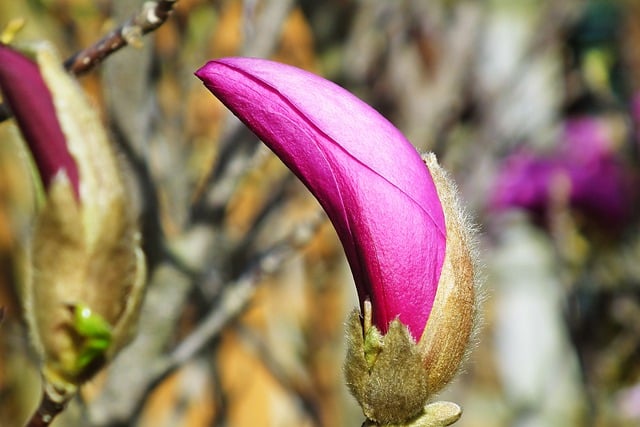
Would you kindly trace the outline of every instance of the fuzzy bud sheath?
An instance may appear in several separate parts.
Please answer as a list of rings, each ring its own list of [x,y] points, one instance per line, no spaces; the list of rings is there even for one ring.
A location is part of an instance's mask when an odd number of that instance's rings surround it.
[[[82,383],[91,377],[129,341],[133,333],[142,298],[145,279],[145,262],[140,246],[140,236],[128,194],[124,184],[120,165],[97,114],[74,79],[62,68],[60,60],[48,44],[40,43],[18,51],[5,45],[0,45],[0,87],[5,100],[12,110],[21,134],[33,157],[37,175],[42,181],[39,208],[27,243],[21,293],[33,343],[42,357],[45,386],[62,401],[68,400]]]
[[[248,126],[302,181],[320,202],[337,231],[353,274],[364,319],[355,311],[348,323],[349,348],[345,365],[346,381],[371,424],[425,426],[449,425],[460,417],[460,407],[446,402],[428,403],[433,395],[453,378],[466,352],[475,317],[474,271],[469,242],[470,236],[459,210],[454,186],[431,154],[423,160],[407,139],[390,123],[372,108],[342,88],[320,77],[296,68],[265,60],[249,58],[225,58],[209,62],[196,73],[208,89]]]

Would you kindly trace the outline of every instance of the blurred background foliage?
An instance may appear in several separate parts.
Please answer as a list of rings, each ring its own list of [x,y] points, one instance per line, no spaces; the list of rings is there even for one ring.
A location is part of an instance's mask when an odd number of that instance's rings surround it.
[[[351,277],[335,234],[311,196],[193,77],[193,72],[210,58],[232,55],[267,57],[319,73],[353,91],[395,123],[420,150],[433,150],[456,179],[467,206],[482,231],[481,253],[486,267],[482,327],[475,349],[461,376],[442,396],[464,406],[460,427],[533,426],[634,426],[640,423],[640,215],[638,204],[640,105],[640,3],[633,0],[433,0],[325,0],[180,0],[171,18],[137,48],[126,47],[79,80],[101,113],[126,161],[141,218],[152,273],[138,338],[105,372],[85,386],[81,396],[53,426],[359,426],[363,416],[347,393],[341,376],[344,319],[357,302]],[[0,425],[20,426],[35,407],[40,394],[36,360],[28,341],[16,295],[20,246],[33,210],[32,178],[24,148],[0,143],[0,306],[5,308],[0,330]],[[0,1],[0,28],[19,16],[27,20],[16,41],[47,40],[55,44],[65,58],[90,45],[140,7],[141,1],[73,0]],[[16,129],[0,123],[0,138]]]

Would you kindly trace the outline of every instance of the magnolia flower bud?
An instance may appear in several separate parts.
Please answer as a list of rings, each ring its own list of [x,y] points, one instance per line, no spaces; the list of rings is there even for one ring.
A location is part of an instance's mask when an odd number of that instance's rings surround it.
[[[243,121],[305,184],[325,209],[339,236],[355,279],[364,319],[354,312],[348,323],[349,348],[345,365],[347,383],[369,420],[387,425],[449,425],[461,416],[458,405],[441,403],[425,406],[431,397],[453,378],[465,353],[471,333],[475,311],[475,272],[470,249],[470,230],[460,214],[454,187],[432,155],[426,157],[426,166],[414,148],[398,130],[373,109],[337,85],[300,69],[264,60],[247,58],[226,58],[209,62],[196,73],[210,91]]]
[[[145,279],[145,262],[140,246],[139,233],[117,159],[98,116],[73,78],[62,68],[60,60],[46,43],[29,49],[30,58],[4,45],[0,45],[0,87],[31,152],[44,189],[43,199],[28,243],[22,296],[33,341],[42,358],[45,383],[59,394],[67,396],[74,393],[77,386],[90,377],[121,349],[131,337],[142,298]]]

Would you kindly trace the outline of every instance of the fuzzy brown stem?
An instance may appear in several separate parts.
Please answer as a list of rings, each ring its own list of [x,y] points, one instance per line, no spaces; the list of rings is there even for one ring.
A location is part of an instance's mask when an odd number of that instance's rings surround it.
[[[45,427],[50,425],[56,416],[60,414],[65,408],[68,400],[59,401],[53,398],[46,390],[43,390],[41,401],[38,407],[26,425],[26,427]]]

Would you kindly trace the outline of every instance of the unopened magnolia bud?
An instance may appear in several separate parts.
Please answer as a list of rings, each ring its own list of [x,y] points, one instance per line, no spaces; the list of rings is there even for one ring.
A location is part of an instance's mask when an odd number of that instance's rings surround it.
[[[43,182],[42,205],[38,211],[28,244],[23,297],[32,338],[42,357],[46,387],[53,389],[60,395],[69,396],[79,384],[88,379],[122,348],[132,336],[142,298],[145,279],[145,262],[140,246],[140,236],[117,158],[97,114],[74,79],[62,68],[60,60],[48,44],[39,44],[28,49],[29,57],[0,44],[0,86],[13,112],[26,143],[33,155],[38,174]]]
[[[382,335],[367,320],[372,315],[366,311],[377,309],[366,303],[364,323],[357,312],[352,313],[347,328],[348,350],[344,368],[348,386],[362,407],[367,418],[373,422],[386,426],[434,426],[449,425],[457,420],[460,415],[449,402],[436,402],[427,410],[429,400],[452,380],[466,354],[473,331],[476,315],[475,284],[477,280],[473,254],[472,229],[465,220],[458,203],[455,186],[438,164],[434,154],[428,154],[424,159],[433,179],[443,208],[447,230],[446,253],[432,309],[420,340],[416,342],[399,319],[392,321],[386,334]],[[447,409],[448,416],[433,413],[435,407]]]
[[[454,422],[459,411],[433,411],[437,408],[450,408],[454,405],[425,406],[430,398],[453,378],[465,353],[472,330],[475,308],[474,282],[475,276],[471,254],[470,231],[458,208],[454,187],[432,155],[423,160],[408,140],[387,120],[369,106],[342,88],[320,77],[294,67],[254,58],[224,58],[211,61],[196,73],[210,91],[237,115],[302,181],[317,198],[335,227],[353,274],[364,318],[362,323],[357,313],[351,316],[348,326],[349,348],[345,365],[347,383],[369,420],[387,425],[436,426]]]

